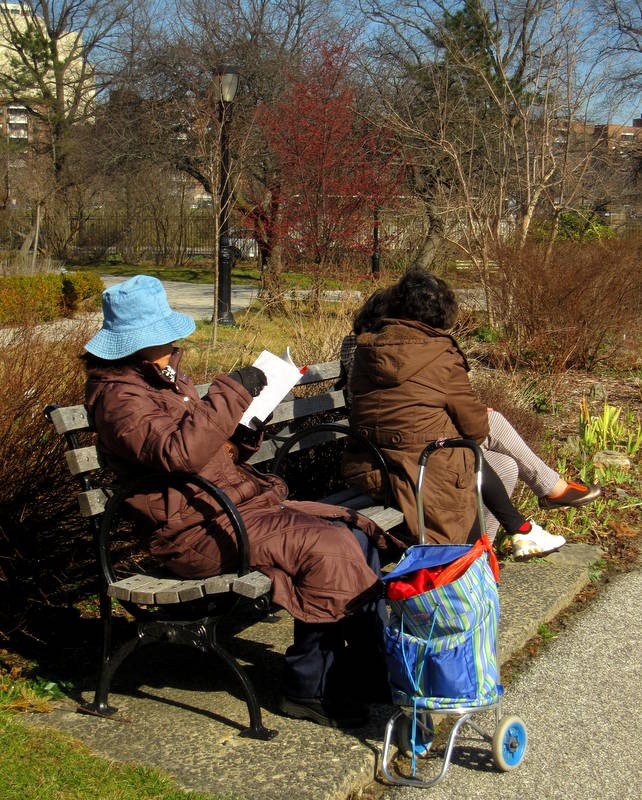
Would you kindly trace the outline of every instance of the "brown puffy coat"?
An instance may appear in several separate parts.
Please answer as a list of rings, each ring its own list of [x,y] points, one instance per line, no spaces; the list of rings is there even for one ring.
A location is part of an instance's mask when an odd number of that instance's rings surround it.
[[[429,441],[442,438],[467,437],[481,444],[488,432],[487,408],[475,397],[467,375],[467,363],[455,340],[443,330],[435,329],[416,321],[386,320],[383,328],[378,333],[366,333],[359,336],[350,379],[351,417],[354,427],[381,448],[390,468],[393,492],[413,537],[419,537],[415,493],[419,455]],[[462,449],[448,449],[435,452],[428,460],[423,485],[426,542],[466,542],[476,517],[472,451]],[[381,491],[380,476],[364,453],[351,452],[345,462],[347,477],[371,493]]]
[[[349,510],[317,503],[287,502],[287,485],[276,476],[262,475],[241,460],[251,452],[228,442],[252,398],[243,386],[225,374],[217,377],[202,400],[191,381],[178,369],[181,351],[175,351],[171,363],[177,371],[176,383],[165,377],[157,366],[149,362],[90,370],[86,387],[86,403],[94,418],[100,451],[118,474],[126,479],[145,472],[172,471],[199,473],[224,491],[241,512],[250,544],[250,564],[273,578],[273,601],[305,622],[331,622],[344,616],[347,605],[376,588],[377,578],[367,565],[354,536],[339,520],[359,527],[384,545],[383,532],[369,520]],[[150,552],[177,575],[188,578],[203,577],[235,569],[236,557],[235,541],[225,514],[198,488],[137,495],[130,504],[148,524]]]

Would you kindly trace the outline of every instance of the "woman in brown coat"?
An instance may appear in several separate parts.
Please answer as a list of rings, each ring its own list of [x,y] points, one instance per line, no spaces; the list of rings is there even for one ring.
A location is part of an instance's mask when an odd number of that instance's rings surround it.
[[[370,438],[382,449],[391,470],[392,488],[414,538],[418,537],[415,491],[418,458],[426,443],[436,439],[466,437],[482,445],[489,433],[489,410],[475,395],[468,379],[468,364],[456,341],[447,331],[454,324],[457,308],[454,294],[444,281],[421,269],[411,269],[396,285],[373,296],[363,307],[356,320],[365,323],[358,338],[349,383],[352,424],[364,435]],[[467,449],[439,450],[430,457],[423,486],[426,541],[462,543],[478,536],[473,485],[473,455]],[[549,552],[564,545],[564,538],[550,534],[534,522],[528,522],[512,505],[500,480],[488,464],[483,462],[484,500],[512,536],[514,552],[521,557]],[[370,492],[378,492],[379,475],[365,456],[351,452],[346,463],[347,476]],[[583,495],[577,502],[587,502]],[[591,494],[585,486],[585,495]]]
[[[364,675],[346,675],[351,637],[370,647],[363,655],[377,663],[379,640],[384,622],[381,609],[373,600],[378,594],[378,555],[373,543],[383,544],[383,534],[372,522],[348,510],[322,504],[288,502],[286,485],[278,477],[260,474],[243,461],[260,443],[247,441],[250,429],[236,430],[241,416],[266,383],[264,374],[252,366],[215,378],[202,400],[180,368],[181,352],[172,343],[194,332],[192,319],[169,308],[163,286],[157,279],[139,275],[103,292],[103,328],[86,344],[86,404],[93,416],[101,454],[123,479],[144,471],[199,473],[224,491],[239,510],[248,533],[250,565],[273,578],[273,600],[295,617],[295,641],[286,654],[285,691],[281,706],[284,713],[328,725],[356,725],[365,722],[365,708],[351,700],[349,680],[363,681]],[[130,504],[146,522],[150,552],[174,573],[184,578],[209,576],[234,569],[236,551],[228,520],[204,492],[171,490],[135,496]]]

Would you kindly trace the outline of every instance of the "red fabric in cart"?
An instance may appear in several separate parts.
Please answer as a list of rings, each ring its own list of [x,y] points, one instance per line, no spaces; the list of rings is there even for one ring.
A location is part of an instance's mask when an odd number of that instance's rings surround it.
[[[488,553],[489,562],[495,581],[499,584],[499,565],[491,543],[487,535],[483,534],[475,543],[465,555],[446,565],[432,568],[424,568],[411,573],[402,580],[389,581],[386,597],[391,600],[403,600],[455,581],[464,574],[471,564],[485,552]]]

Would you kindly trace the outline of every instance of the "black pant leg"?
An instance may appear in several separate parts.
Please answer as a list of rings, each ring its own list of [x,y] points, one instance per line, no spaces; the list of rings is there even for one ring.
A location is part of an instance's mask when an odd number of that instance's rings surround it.
[[[493,468],[484,459],[482,463],[482,498],[484,503],[507,532],[514,533],[526,522],[526,518],[518,511],[512,503],[501,480]]]

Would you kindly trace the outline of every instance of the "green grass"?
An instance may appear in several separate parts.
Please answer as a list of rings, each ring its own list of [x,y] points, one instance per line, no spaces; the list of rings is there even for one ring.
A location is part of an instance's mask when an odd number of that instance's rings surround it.
[[[6,712],[0,712],[0,797],[5,800],[232,800],[232,795],[208,795],[179,789],[170,777],[154,769],[116,764],[93,754],[85,747],[73,739],[48,728],[32,728],[16,717]]]
[[[197,284],[213,284],[213,274],[211,265],[206,262],[182,267],[164,266],[158,266],[151,264],[133,264],[105,262],[72,268],[78,271],[89,271],[104,275],[120,276],[127,278],[139,274],[145,274],[167,281],[187,282]],[[231,281],[233,285],[247,285],[261,287],[261,271],[254,266],[253,262],[238,262],[231,272]],[[311,273],[292,271],[282,273],[281,277],[283,289],[287,290],[295,288],[306,289],[311,288],[313,282]],[[345,283],[338,279],[329,278],[324,283],[328,289],[344,288]]]
[[[544,643],[548,642],[555,638],[557,634],[553,628],[547,623],[541,623],[538,627],[538,634],[541,638]]]
[[[129,264],[118,262],[106,262],[78,267],[74,267],[74,269],[94,272],[99,274],[120,276],[127,278],[139,274],[144,274],[156,277],[163,280],[186,282],[197,284],[210,284],[214,281],[211,265],[204,263],[181,267],[157,266],[150,264]],[[239,266],[232,270],[232,283],[239,284],[260,285],[260,271],[249,266]]]

